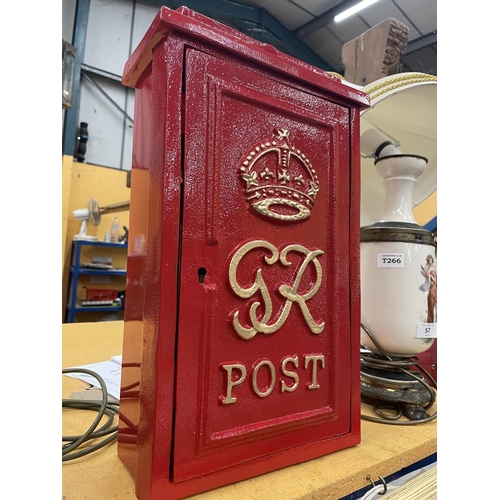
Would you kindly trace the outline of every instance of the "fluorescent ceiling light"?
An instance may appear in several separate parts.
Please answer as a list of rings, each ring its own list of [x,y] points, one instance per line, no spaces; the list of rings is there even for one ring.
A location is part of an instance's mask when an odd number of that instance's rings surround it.
[[[378,1],[379,0],[362,0],[361,2],[348,9],[341,13],[335,16],[334,19],[335,22],[339,22],[362,10]]]

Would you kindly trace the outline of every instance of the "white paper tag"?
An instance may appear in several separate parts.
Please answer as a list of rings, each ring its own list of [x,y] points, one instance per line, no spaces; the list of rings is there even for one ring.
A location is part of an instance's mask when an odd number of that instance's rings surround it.
[[[404,253],[377,253],[377,267],[385,267],[400,268],[404,268]]]
[[[417,329],[417,338],[437,338],[437,323],[419,323]]]

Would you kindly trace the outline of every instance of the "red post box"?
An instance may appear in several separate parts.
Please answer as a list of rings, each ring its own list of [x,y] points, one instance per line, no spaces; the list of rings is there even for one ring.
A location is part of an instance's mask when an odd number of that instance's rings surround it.
[[[163,7],[126,65],[122,83],[136,89],[130,227],[118,454],[135,478],[137,495],[141,500],[180,498],[353,446],[360,442],[360,386],[359,221],[360,189],[359,112],[369,104],[367,95],[342,83],[340,79],[183,7],[174,11]]]

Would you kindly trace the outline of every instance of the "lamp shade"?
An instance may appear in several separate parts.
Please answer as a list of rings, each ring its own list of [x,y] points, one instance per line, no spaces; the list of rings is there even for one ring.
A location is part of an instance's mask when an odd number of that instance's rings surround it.
[[[382,78],[361,89],[371,97],[371,107],[361,112],[360,128],[361,136],[370,129],[375,129],[393,143],[398,145],[399,151],[404,154],[417,154],[427,158],[428,162],[413,191],[413,207],[419,205],[435,191],[437,186],[437,78],[430,74],[414,73],[403,73]],[[373,158],[361,155],[361,227],[369,226],[380,220],[384,211],[385,195],[383,181],[375,168]]]

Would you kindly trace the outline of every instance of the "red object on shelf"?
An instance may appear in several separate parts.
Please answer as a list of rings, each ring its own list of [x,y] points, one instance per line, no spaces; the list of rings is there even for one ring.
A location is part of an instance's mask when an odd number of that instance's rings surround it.
[[[86,300],[114,300],[117,298],[119,290],[117,289],[92,288],[91,288],[86,288]]]
[[[163,6],[128,62],[121,82],[136,89],[129,237],[118,454],[135,479],[137,496],[142,500],[178,499],[359,444],[360,440],[360,328],[359,277],[360,221],[359,112],[370,104],[367,94],[342,83],[340,79],[184,7],[173,11]]]

